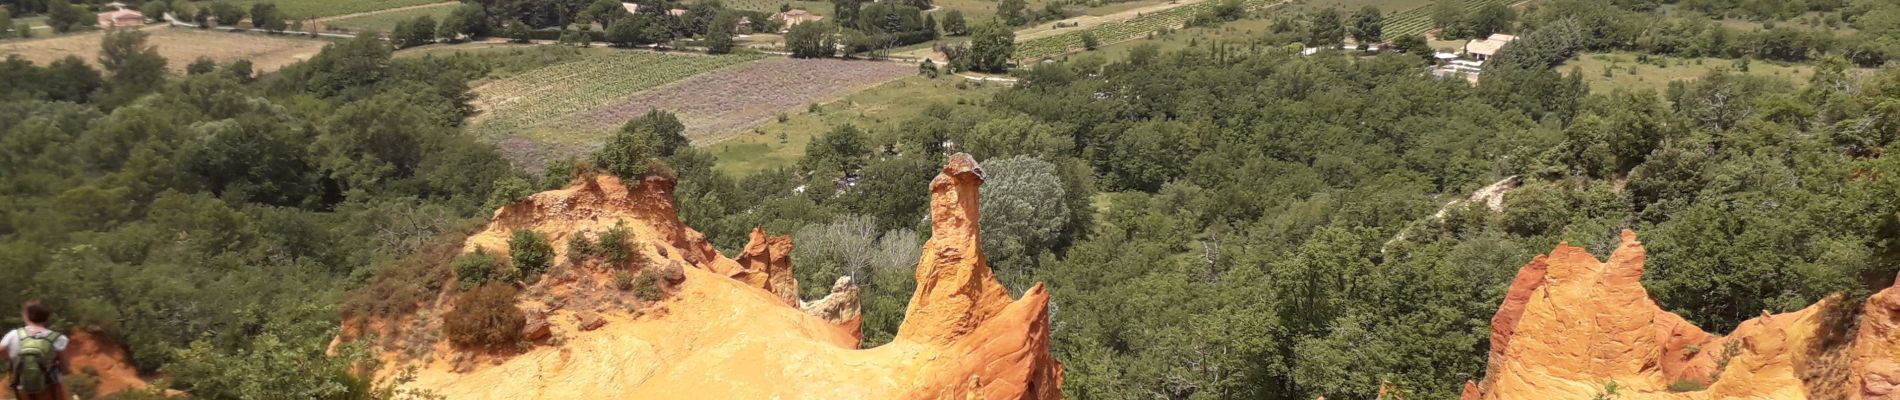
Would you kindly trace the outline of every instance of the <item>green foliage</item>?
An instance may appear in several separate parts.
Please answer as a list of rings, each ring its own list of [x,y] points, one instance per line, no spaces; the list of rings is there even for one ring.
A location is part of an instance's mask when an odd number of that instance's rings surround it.
[[[242,7],[227,0],[217,0],[208,7],[212,16],[217,20],[217,25],[225,27],[237,27],[241,21],[245,18],[246,12]]]
[[[632,273],[624,270],[614,270],[612,276],[614,286],[617,290],[626,291],[632,290],[634,286],[634,277]]]
[[[499,275],[500,264],[497,258],[489,254],[482,247],[478,247],[473,251],[456,257],[450,264],[451,270],[455,272],[456,279],[461,289],[466,290],[480,286],[492,281]]]
[[[577,264],[597,256],[601,252],[601,248],[583,232],[579,232],[571,235],[566,245],[567,256],[571,263]]]
[[[864,133],[855,126],[846,124],[833,128],[830,132],[814,140],[806,149],[806,155],[801,161],[800,168],[811,172],[816,176],[829,177],[839,177],[843,172],[853,171],[864,165],[870,153],[869,145]]]
[[[919,63],[919,75],[932,79],[939,77],[940,71],[934,61],[926,59]]]
[[[945,12],[941,24],[943,34],[947,36],[966,36],[970,34],[969,26],[962,11],[957,9],[952,9]]]
[[[284,16],[279,13],[276,4],[271,2],[260,2],[252,5],[249,12],[251,25],[257,29],[266,29],[274,31],[283,31]]]
[[[433,18],[427,15],[422,15],[412,20],[399,22],[390,33],[390,40],[398,48],[414,47],[432,43],[438,38],[437,31],[439,26]]]
[[[1009,158],[988,160],[981,164],[987,174],[980,198],[982,242],[985,255],[996,265],[1027,264],[1030,259],[1044,252],[1052,250],[1070,221],[1070,211],[1064,202],[1067,197],[1064,185],[1054,164],[1030,156],[1016,156]]]
[[[794,58],[826,58],[833,57],[836,53],[837,44],[832,25],[822,21],[794,24],[785,36],[785,45]]]
[[[443,314],[442,334],[453,344],[470,348],[502,348],[513,345],[520,340],[521,331],[525,323],[525,315],[515,304],[517,292],[513,285],[504,283],[486,284],[457,296],[452,309]]]
[[[198,75],[207,74],[215,71],[218,67],[216,62],[207,57],[201,56],[188,65],[186,70],[188,75]]]
[[[491,23],[491,19],[484,8],[478,4],[461,4],[442,20],[437,30],[437,34],[443,38],[454,39],[459,36],[471,39],[486,37],[490,35],[494,29]]]
[[[993,22],[978,24],[973,30],[969,53],[969,60],[965,64],[969,70],[1000,73],[1007,71],[1011,59],[1015,52],[1015,34],[1007,27]]]
[[[620,224],[600,234],[598,242],[598,254],[611,264],[617,266],[625,266],[631,262],[642,261],[643,256],[638,250],[633,248],[632,233]]]
[[[81,399],[91,399],[96,398],[98,386],[100,382],[99,372],[94,366],[83,366],[78,374],[61,375],[60,382],[69,393]]]
[[[339,354],[326,354],[322,341],[282,337],[279,333],[265,332],[247,349],[223,349],[200,341],[178,352],[180,361],[165,371],[180,382],[192,382],[179,388],[201,397],[229,399],[266,399],[287,396],[306,398],[415,399],[441,398],[429,392],[395,388],[413,379],[413,370],[398,374],[388,381],[374,382],[358,376],[357,365],[374,365],[371,353],[361,346],[343,346]]]
[[[57,33],[68,33],[78,27],[96,24],[96,21],[85,8],[70,3],[66,0],[51,0],[47,5],[47,15],[46,24]]]
[[[630,123],[610,138],[606,144],[592,156],[594,165],[603,170],[630,182],[637,182],[647,174],[653,172],[655,164],[659,163],[658,158],[662,156],[665,146],[664,138],[649,125]]]
[[[509,253],[513,267],[525,275],[533,275],[545,273],[551,264],[554,253],[552,245],[546,236],[530,230],[515,230],[511,236],[509,243]]]
[[[643,270],[634,277],[628,285],[636,298],[645,301],[658,301],[664,298],[666,294],[658,274],[650,270]]]
[[[107,94],[104,100],[110,105],[126,104],[145,94],[155,90],[164,83],[167,63],[155,46],[147,46],[148,33],[136,30],[116,30],[103,35],[99,63],[107,73]]]
[[[1342,19],[1337,10],[1330,8],[1323,8],[1314,11],[1307,16],[1307,22],[1309,29],[1305,41],[1307,45],[1312,46],[1327,47],[1339,45],[1347,35],[1347,30]]]
[[[1690,378],[1682,378],[1668,385],[1667,390],[1674,393],[1692,392],[1706,390],[1707,384],[1698,379]]]
[[[734,44],[734,33],[737,23],[737,15],[722,15],[715,18],[713,23],[708,26],[704,35],[705,45],[708,54],[727,54],[732,51]]]
[[[663,43],[671,39],[670,34],[663,22],[647,14],[637,14],[631,16],[614,20],[608,27],[606,33],[606,41],[616,47],[629,47],[659,43]],[[573,35],[577,35],[574,41],[578,42],[582,33],[570,31]]]
[[[1368,45],[1384,42],[1384,19],[1380,10],[1375,6],[1368,5],[1355,12],[1350,18],[1350,35],[1357,44],[1363,48]]]
[[[1618,383],[1614,381],[1607,381],[1604,385],[1603,389],[1596,394],[1593,398],[1593,400],[1614,400],[1620,398],[1620,387]]]
[[[1010,26],[1020,26],[1031,22],[1030,17],[1027,11],[1027,5],[1025,1],[1021,0],[1001,0],[996,7],[996,17],[1004,24]]]

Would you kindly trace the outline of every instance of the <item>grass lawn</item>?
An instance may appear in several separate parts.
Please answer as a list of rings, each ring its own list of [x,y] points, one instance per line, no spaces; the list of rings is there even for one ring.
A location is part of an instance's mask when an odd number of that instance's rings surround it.
[[[422,16],[429,16],[439,22],[446,18],[460,4],[451,2],[426,6],[359,15],[323,21],[324,26],[333,29],[340,29],[359,32],[370,31],[387,33],[393,30],[396,24],[412,20]]]
[[[1663,57],[1668,67],[1657,66],[1654,60],[1649,63],[1636,63],[1637,57],[1632,53],[1597,53],[1581,55],[1559,67],[1559,71],[1567,73],[1574,67],[1579,68],[1594,92],[1608,92],[1614,90],[1651,90],[1660,93],[1672,81],[1697,79],[1713,69],[1727,68],[1732,72],[1743,73],[1734,68],[1737,60],[1714,58],[1687,58]],[[1804,85],[1813,73],[1813,66],[1802,64],[1790,64],[1752,60],[1746,74],[1788,78],[1797,85]],[[1610,76],[1604,76],[1607,68]]]
[[[803,156],[806,146],[812,139],[829,131],[835,126],[849,123],[873,132],[901,128],[900,123],[921,114],[930,104],[944,104],[956,107],[974,107],[976,102],[987,99],[1003,87],[970,82],[959,88],[960,77],[941,77],[933,80],[920,77],[909,77],[883,84],[819,106],[817,114],[804,107],[785,114],[785,122],[769,121],[744,134],[723,141],[700,144],[717,156],[716,170],[731,176],[743,176],[772,168],[790,166]],[[959,99],[970,105],[957,105]]]

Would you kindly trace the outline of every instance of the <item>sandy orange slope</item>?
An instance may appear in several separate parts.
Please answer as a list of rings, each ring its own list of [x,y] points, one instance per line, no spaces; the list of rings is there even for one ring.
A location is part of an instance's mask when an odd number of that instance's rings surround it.
[[[611,296],[625,296],[596,282],[604,267],[588,263],[569,265],[562,245],[556,245],[556,269],[571,268],[527,287],[518,305],[545,313],[551,338],[516,354],[474,354],[433,340],[428,358],[399,357],[391,348],[390,364],[419,364],[422,368],[410,387],[433,390],[452,399],[687,398],[726,399],[1059,399],[1061,366],[1049,353],[1048,293],[1039,286],[1014,299],[993,279],[977,243],[977,191],[982,182],[982,169],[967,155],[957,154],[931,184],[933,232],[917,271],[918,289],[896,341],[885,346],[859,350],[856,305],[855,288],[842,281],[836,288],[850,290],[819,302],[799,303],[789,264],[790,239],[756,233],[738,262],[718,254],[700,234],[680,222],[671,199],[672,180],[651,177],[632,188],[609,176],[588,177],[562,190],[541,193],[498,211],[487,229],[467,239],[467,247],[505,253],[507,239],[515,230],[532,229],[560,244],[575,234],[595,235],[621,223],[632,233],[649,266],[684,265],[684,277],[660,305],[635,313]],[[345,330],[357,335],[369,327],[378,334],[432,337],[398,328],[427,331],[449,302],[442,300],[406,321],[370,321]],[[582,329],[581,314],[598,314],[606,323],[591,330]]]
[[[1563,244],[1546,256],[1540,256],[1521,269],[1494,319],[1488,370],[1484,382],[1466,385],[1464,399],[1590,399],[1604,392],[1607,382],[1616,382],[1620,399],[1895,399],[1894,383],[1900,379],[1900,331],[1900,287],[1886,289],[1867,300],[1858,325],[1842,323],[1856,311],[1833,297],[1797,312],[1762,316],[1745,322],[1727,336],[1711,335],[1675,314],[1661,310],[1641,285],[1645,253],[1633,232],[1624,231],[1622,243],[1605,263],[1580,248]],[[1670,385],[1680,382],[1707,384],[1706,390],[1671,391]]]

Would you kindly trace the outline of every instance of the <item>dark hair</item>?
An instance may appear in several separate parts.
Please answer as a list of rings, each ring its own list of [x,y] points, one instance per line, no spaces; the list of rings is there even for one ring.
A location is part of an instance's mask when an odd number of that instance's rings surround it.
[[[23,307],[24,314],[28,322],[35,324],[44,325],[50,318],[52,311],[38,300],[28,300]]]

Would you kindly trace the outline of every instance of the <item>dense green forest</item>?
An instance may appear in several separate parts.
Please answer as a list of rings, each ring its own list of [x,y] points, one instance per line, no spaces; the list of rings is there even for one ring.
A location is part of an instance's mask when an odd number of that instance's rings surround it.
[[[505,60],[392,59],[390,47],[374,35],[332,46],[312,59],[263,77],[251,76],[249,63],[194,69],[191,76],[167,78],[164,59],[135,30],[106,35],[96,70],[76,57],[39,67],[12,56],[0,65],[0,215],[0,271],[11,277],[0,284],[0,304],[41,297],[58,311],[59,328],[97,330],[126,342],[138,369],[171,374],[177,387],[207,398],[369,398],[369,383],[348,377],[348,356],[324,357],[324,348],[337,326],[336,307],[344,290],[440,236],[465,230],[493,209],[488,195],[495,183],[515,174],[491,144],[477,142],[458,128],[469,107],[467,79]]]
[[[1900,272],[1900,161],[1882,157],[1900,131],[1900,70],[1861,71],[1852,46],[1805,47],[1797,61],[1814,61],[1818,73],[1804,82],[1715,71],[1657,92],[1592,93],[1575,72],[1550,67],[1578,51],[1642,46],[1642,39],[1594,41],[1617,32],[1561,9],[1585,3],[1560,0],[1525,13],[1523,39],[1505,48],[1478,84],[1432,78],[1419,56],[1299,55],[1277,47],[1209,44],[1167,54],[1145,46],[1118,60],[1086,57],[1018,70],[1019,85],[981,102],[937,105],[893,130],[841,125],[813,143],[797,165],[739,178],[717,174],[711,155],[683,144],[678,119],[662,112],[635,119],[593,159],[606,168],[664,158],[684,219],[728,252],[737,252],[752,226],[795,236],[794,266],[809,299],[846,274],[863,286],[866,347],[891,341],[913,288],[912,270],[928,232],[928,184],[949,152],[969,152],[984,161],[983,248],[1005,285],[1020,292],[1039,280],[1051,287],[1054,349],[1067,368],[1065,395],[1077,399],[1166,398],[1369,399],[1383,381],[1422,398],[1454,398],[1461,383],[1483,373],[1490,318],[1516,268],[1563,240],[1605,255],[1623,228],[1637,229],[1651,253],[1645,283],[1662,306],[1719,333],[1764,310],[1793,311],[1835,291],[1862,297]],[[470,56],[392,57],[391,45],[371,35],[333,45],[309,61],[256,77],[248,64],[194,67],[190,76],[166,76],[165,63],[136,32],[107,34],[96,69],[77,57],[41,66],[10,57],[0,67],[0,257],[0,305],[41,297],[60,310],[59,328],[97,330],[127,343],[140,370],[167,373],[173,386],[207,398],[389,398],[395,394],[348,374],[360,351],[323,355],[343,313],[397,312],[446,278],[451,247],[505,200],[566,183],[575,161],[524,173],[460,128],[471,109],[470,79],[531,66],[570,50],[550,47]],[[1499,209],[1452,201],[1507,177],[1517,182]],[[1601,11],[1605,22],[1645,13],[1635,5]],[[1895,6],[1859,12],[1852,21],[1900,12]]]

